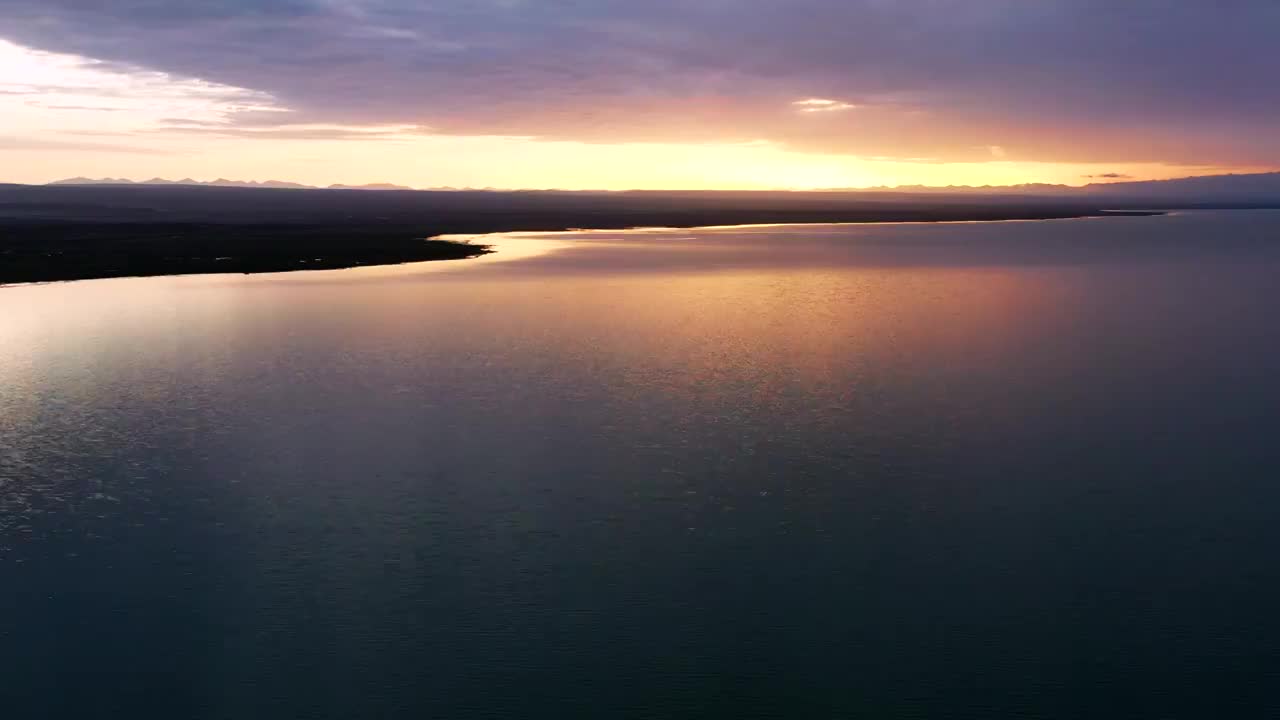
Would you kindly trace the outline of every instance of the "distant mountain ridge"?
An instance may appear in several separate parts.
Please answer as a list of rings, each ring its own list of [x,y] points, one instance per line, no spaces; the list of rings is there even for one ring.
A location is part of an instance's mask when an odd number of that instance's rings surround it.
[[[1105,182],[1078,186],[1038,183],[1003,186],[909,186],[858,188],[831,188],[817,192],[860,193],[872,196],[903,195],[1007,197],[1084,200],[1165,200],[1182,202],[1225,203],[1280,203],[1280,172],[1199,176],[1162,180]],[[54,182],[48,185],[129,185],[351,190],[372,191],[409,191],[415,188],[387,183],[356,185],[333,184],[325,188],[284,181],[239,181],[222,178],[211,181],[199,181],[189,178],[174,180],[155,178],[140,182],[122,178],[93,178],[78,177]],[[470,190],[494,191],[494,188],[444,188],[430,188],[439,191]]]
[[[1137,181],[1089,184],[1078,191],[1088,196],[1123,197],[1133,198],[1146,197],[1191,200],[1275,201],[1280,199],[1280,172],[1200,176],[1163,180]]]
[[[876,186],[864,188],[833,188],[832,191],[883,193],[957,194],[1059,193],[1064,193],[1083,190],[1083,186],[1071,186],[1063,184],[1029,183],[1013,185],[985,185],[981,186],[959,185],[938,186],[920,185]]]
[[[416,189],[408,186],[387,183],[368,183],[370,184],[356,185],[335,184],[328,186],[327,189],[342,190],[369,190],[373,191],[390,190],[396,190],[400,191],[407,190],[412,190]]]
[[[1082,186],[1036,183],[1005,186],[882,186],[870,188],[842,188],[843,191],[877,193],[977,195],[1031,195],[1079,198],[1115,197],[1136,198],[1150,197],[1183,200],[1202,199],[1208,201],[1280,201],[1280,172],[1199,176],[1161,180],[1127,181],[1092,183]]]
[[[186,186],[238,187],[253,188],[310,189],[359,190],[414,190],[412,187],[387,183],[374,183],[362,185],[348,185],[336,184],[324,187],[284,181],[271,180],[263,181],[240,181],[221,178],[211,181],[198,181],[191,178],[185,178],[178,180],[170,180],[158,177],[143,181],[135,181],[124,178],[106,178],[96,179],[84,177],[76,177],[47,183],[51,185],[125,185]]]

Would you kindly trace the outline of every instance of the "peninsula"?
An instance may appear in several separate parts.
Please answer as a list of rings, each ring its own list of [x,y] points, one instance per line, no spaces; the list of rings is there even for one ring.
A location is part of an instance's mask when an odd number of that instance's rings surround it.
[[[0,284],[114,277],[214,273],[250,273],[343,268],[474,257],[489,251],[482,245],[429,239],[441,235],[518,231],[554,231],[581,228],[615,229],[649,226],[683,227],[733,224],[983,221],[1070,218],[1115,214],[1078,199],[1007,196],[898,196],[843,192],[581,192],[541,191],[425,191],[143,184],[0,185]]]

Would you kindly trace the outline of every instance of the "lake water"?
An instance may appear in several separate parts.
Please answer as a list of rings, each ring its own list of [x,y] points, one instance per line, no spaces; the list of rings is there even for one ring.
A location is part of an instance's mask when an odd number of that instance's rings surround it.
[[[1160,217],[987,224],[767,227],[505,237],[486,259],[337,272],[112,280],[0,288],[0,714],[7,718],[925,718],[1187,718],[1275,716],[1280,703],[1280,212],[1203,212]]]

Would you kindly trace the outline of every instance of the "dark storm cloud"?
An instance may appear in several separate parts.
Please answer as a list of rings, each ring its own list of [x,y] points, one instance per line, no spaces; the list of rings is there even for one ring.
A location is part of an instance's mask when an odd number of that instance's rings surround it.
[[[632,140],[776,140],[799,148],[893,157],[992,160],[991,147],[1000,147],[1007,159],[1280,163],[1280,85],[1272,77],[1280,62],[1280,4],[1274,0],[691,0],[267,0],[113,0],[0,0],[0,35],[22,44],[269,92],[290,108],[289,122],[424,125],[446,133],[527,135],[606,142]],[[803,99],[826,99],[854,106],[824,113],[791,104]]]

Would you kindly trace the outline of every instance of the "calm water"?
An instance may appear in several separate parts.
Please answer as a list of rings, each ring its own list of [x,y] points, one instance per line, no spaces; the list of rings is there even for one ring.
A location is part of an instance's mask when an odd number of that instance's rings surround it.
[[[1032,223],[711,229],[503,239],[504,251],[483,260],[345,272],[117,280],[0,288],[0,715],[7,718],[856,718],[1266,718],[1280,709],[1280,213],[1243,212]]]

